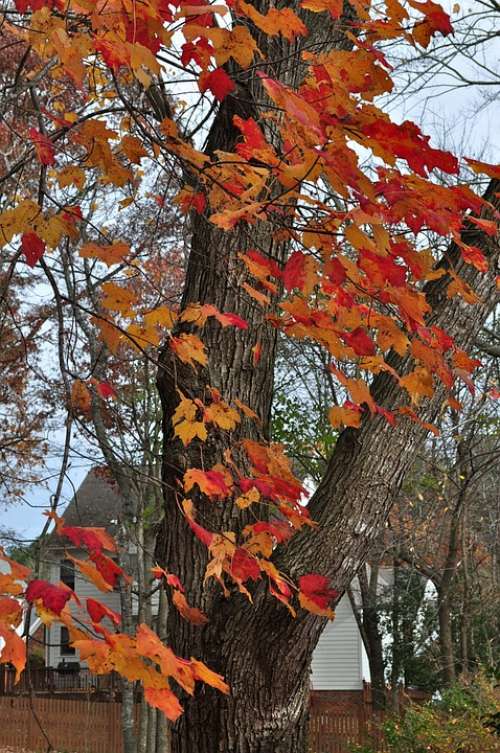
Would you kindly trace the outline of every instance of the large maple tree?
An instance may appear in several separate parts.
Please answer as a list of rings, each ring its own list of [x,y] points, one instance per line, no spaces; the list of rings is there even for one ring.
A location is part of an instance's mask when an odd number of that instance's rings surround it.
[[[17,60],[6,83],[8,109],[1,137],[9,140],[9,159],[2,182],[6,200],[0,219],[1,236],[15,263],[40,268],[59,299],[53,260],[64,243],[79,244],[81,258],[129,273],[149,274],[141,254],[105,229],[106,217],[134,203],[134,191],[157,207],[166,198],[148,189],[142,166],[154,160],[185,215],[188,260],[180,307],[173,311],[161,299],[146,308],[127,280],[106,282],[97,300],[62,301],[87,310],[98,303],[93,322],[110,352],[160,343],[158,385],[163,407],[165,517],[157,540],[158,578],[164,577],[174,606],[169,615],[168,641],[178,655],[197,657],[184,665],[146,627],[119,639],[100,627],[100,643],[77,634],[73,639],[97,670],[112,667],[146,684],[146,698],[177,720],[172,739],[174,753],[292,753],[305,750],[310,658],[335,602],[362,563],[417,449],[446,405],[460,409],[453,389],[458,380],[469,384],[477,362],[466,351],[494,305],[499,168],[468,159],[469,168],[491,179],[482,197],[455,180],[444,186],[433,175],[457,176],[461,165],[455,156],[433,147],[415,123],[396,123],[374,102],[392,90],[391,67],[380,47],[389,40],[426,47],[433,35],[453,33],[448,15],[433,0],[375,3],[315,0],[281,3],[231,1],[220,3],[113,0],[15,0],[4,8],[4,29]],[[345,394],[344,403],[331,406],[329,418],[338,438],[321,481],[310,499],[279,446],[268,443],[277,334],[314,343],[328,355],[330,376]],[[104,199],[91,221],[97,241],[83,242],[88,221],[80,197],[90,179],[106,186],[134,188],[121,200]],[[68,597],[35,580],[28,585],[27,598],[60,616]],[[181,703],[148,670],[144,659],[153,661],[180,686]],[[102,558],[103,542],[89,545],[94,564],[105,578],[124,577]],[[87,609],[94,625],[106,615],[94,604]],[[446,240],[443,254],[432,250],[430,236]]]

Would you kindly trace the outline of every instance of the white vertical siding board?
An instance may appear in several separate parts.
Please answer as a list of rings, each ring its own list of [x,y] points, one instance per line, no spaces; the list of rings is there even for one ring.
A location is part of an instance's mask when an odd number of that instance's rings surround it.
[[[347,596],[343,596],[337,607],[335,620],[327,625],[320,639],[313,655],[311,668],[312,672],[311,680],[313,689],[322,690],[359,690],[363,688],[362,667],[361,638],[353,612]]]
[[[75,592],[81,603],[81,609],[74,600],[70,600],[70,608],[73,614],[83,621],[89,621],[88,615],[86,611],[86,601],[88,597],[99,601],[109,608],[120,613],[120,597],[117,591],[101,592],[96,586],[81,575],[75,565]],[[80,660],[78,651],[73,655],[62,655],[59,645],[49,645],[48,654],[48,666],[57,667],[60,662],[80,662],[82,666],[86,667],[86,662]],[[65,558],[62,550],[60,558],[50,565],[50,581],[57,584],[60,580],[60,568],[61,560]],[[49,644],[60,644],[60,625],[55,625],[50,629],[49,638]],[[71,555],[78,559],[87,559],[89,555],[85,552],[71,549]],[[104,624],[110,628],[107,619]]]

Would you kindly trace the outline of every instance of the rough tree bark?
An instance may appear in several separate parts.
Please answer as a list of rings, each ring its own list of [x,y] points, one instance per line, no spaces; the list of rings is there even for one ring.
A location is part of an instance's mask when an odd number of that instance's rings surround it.
[[[245,273],[238,261],[238,252],[257,247],[279,262],[286,257],[287,247],[271,242],[271,227],[263,222],[249,228],[239,224],[233,232],[224,232],[208,224],[203,217],[195,217],[182,307],[192,302],[215,304],[219,309],[239,314],[250,323],[247,331],[207,324],[202,332],[210,362],[199,372],[175,360],[169,348],[163,350],[158,379],[164,414],[164,454],[165,518],[158,538],[157,559],[180,577],[194,604],[204,610],[210,621],[201,629],[182,620],[174,609],[169,611],[168,640],[178,654],[199,658],[224,675],[231,687],[230,697],[203,686],[192,697],[182,698],[185,712],[172,730],[172,753],[302,753],[306,748],[310,659],[326,621],[301,611],[296,620],[259,585],[252,589],[253,605],[237,592],[225,599],[219,587],[203,582],[208,553],[189,529],[179,508],[179,482],[186,467],[210,467],[221,460],[226,446],[224,437],[212,434],[202,448],[193,443],[185,450],[173,434],[171,418],[179,400],[177,389],[190,396],[203,398],[208,384],[219,389],[226,401],[240,400],[250,406],[262,420],[260,430],[254,422],[244,422],[240,431],[259,440],[267,435],[272,395],[276,332],[240,289]],[[276,549],[275,564],[293,577],[308,572],[326,573],[341,592],[347,587],[384,520],[415,451],[425,438],[425,430],[409,421],[389,430],[383,419],[373,419],[358,430],[342,432],[323,479],[310,503],[311,514],[320,524],[315,533],[298,534],[285,549]],[[494,299],[494,275],[481,275],[461,264],[456,248],[449,249],[455,264],[469,282],[477,288],[483,302],[474,308],[446,297],[446,277],[429,286],[428,293],[434,310],[430,322],[447,328],[460,346],[466,346],[477,335]],[[227,96],[215,118],[207,142],[207,151],[233,149],[236,134],[231,120],[234,114],[259,118],[259,102],[265,101],[258,83],[250,79],[236,97]],[[257,40],[277,63],[272,74],[293,85],[300,80],[300,40],[290,45],[281,40]],[[203,525],[210,530],[240,530],[249,520],[248,511],[200,503],[196,505]],[[347,43],[336,26],[317,15],[306,42],[327,48]],[[372,388],[377,403],[393,408],[401,398],[398,388],[386,374],[377,377]],[[436,415],[444,397],[439,390],[426,409],[428,421]],[[262,351],[258,367],[252,367],[252,351],[257,330]],[[398,370],[410,369],[410,362],[393,358]]]
[[[461,550],[461,534],[463,523],[463,515],[467,486],[465,482],[461,489],[454,509],[450,527],[447,555],[442,573],[435,584],[437,591],[440,657],[442,679],[443,685],[450,686],[456,681],[456,661],[454,647],[452,623],[452,608],[453,589],[456,579]]]
[[[383,653],[382,636],[380,628],[380,603],[379,584],[380,560],[370,558],[370,562],[359,568],[357,575],[359,586],[361,605],[357,603],[351,586],[347,591],[356,622],[361,635],[368,659],[370,674],[372,698],[372,708],[377,710],[384,709],[386,705],[385,669]]]
[[[385,709],[386,696],[385,691],[385,671],[383,655],[382,636],[379,627],[378,594],[379,562],[370,564],[369,578],[365,567],[359,569],[359,578],[363,612],[362,616],[363,632],[366,637],[365,644],[369,661],[372,691],[372,704],[374,709]]]
[[[173,731],[172,748],[175,753],[300,753],[306,749],[308,681],[311,655],[326,621],[303,612],[293,621],[286,610],[266,596],[262,588],[255,588],[253,606],[236,593],[227,601],[217,587],[202,585],[207,556],[203,546],[194,538],[179,511],[176,493],[181,472],[189,463],[200,464],[199,447],[187,453],[174,438],[170,420],[177,403],[176,385],[188,394],[201,395],[206,384],[218,387],[228,401],[238,397],[258,412],[265,427],[270,405],[275,335],[239,297],[234,277],[219,273],[221,256],[230,271],[234,250],[242,242],[236,233],[224,235],[205,229],[205,266],[198,267],[195,281],[188,276],[185,303],[191,300],[213,303],[242,315],[264,332],[265,358],[258,370],[249,369],[251,341],[246,333],[228,332],[208,327],[205,335],[211,360],[201,375],[178,364],[175,372],[168,351],[163,354],[166,366],[158,376],[164,406],[166,514],[157,552],[168,568],[178,573],[197,605],[209,615],[210,623],[202,629],[189,625],[170,610],[169,639],[180,654],[197,656],[225,675],[233,692],[227,697],[205,688],[185,701],[185,712]],[[341,591],[347,586],[369,550],[371,542],[381,527],[418,446],[425,440],[426,430],[410,422],[393,429],[377,418],[364,424],[359,431],[347,430],[341,434],[324,477],[310,503],[311,514],[321,524],[314,533],[298,534],[284,550],[277,549],[275,563],[293,576],[312,571],[329,575]],[[477,334],[495,299],[494,274],[480,275],[460,262],[457,248],[451,247],[444,266],[451,260],[478,293],[482,302],[473,307],[446,297],[446,276],[428,286],[427,293],[433,307],[430,323],[447,327],[459,346],[468,347]],[[247,522],[244,515],[227,507],[222,513],[210,507],[202,508],[204,526],[210,529],[239,528]],[[389,377],[383,374],[374,380],[373,391],[378,404],[394,407],[400,398],[399,390]],[[225,447],[220,437],[203,446],[203,459],[207,468],[219,459]],[[439,390],[424,410],[428,421],[436,417],[444,396]],[[483,246],[493,263],[499,247],[476,234],[468,241]],[[408,371],[410,363],[394,357],[394,366]],[[195,232],[192,254],[201,255],[200,241]],[[215,243],[219,252],[215,259],[209,254]]]

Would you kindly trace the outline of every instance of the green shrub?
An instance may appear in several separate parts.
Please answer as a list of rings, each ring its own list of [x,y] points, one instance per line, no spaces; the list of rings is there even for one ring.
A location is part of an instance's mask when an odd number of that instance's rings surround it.
[[[401,717],[389,717],[382,726],[388,753],[500,753],[500,741],[497,724],[499,710],[498,697],[490,684],[482,677],[471,684],[461,682],[444,692],[441,699],[422,705],[410,705]],[[357,753],[378,753],[377,747],[362,746],[355,749]]]

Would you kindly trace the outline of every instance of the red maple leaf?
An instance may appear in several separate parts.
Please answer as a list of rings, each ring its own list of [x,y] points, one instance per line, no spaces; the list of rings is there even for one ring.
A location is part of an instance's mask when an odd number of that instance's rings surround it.
[[[244,582],[250,579],[255,580],[260,579],[260,568],[256,559],[248,554],[246,550],[238,546],[231,561],[230,573],[233,578],[238,581]]]
[[[26,600],[31,603],[39,598],[42,602],[44,607],[59,615],[70,598],[73,592],[68,588],[64,588],[43,580],[36,579],[30,582],[26,590]]]
[[[244,137],[245,142],[236,145],[236,152],[249,161],[254,155],[257,150],[266,148],[268,145],[260,128],[253,118],[249,118],[245,121],[239,116],[235,115],[232,120]]]
[[[169,585],[174,588],[182,592],[185,590],[181,582],[177,576],[173,574],[169,573],[167,573],[165,577],[168,584]]]
[[[199,81],[200,91],[203,93],[209,89],[217,100],[222,101],[229,93],[235,89],[235,84],[233,81],[224,70],[223,68],[218,68],[209,73],[203,73],[200,77]]]
[[[43,165],[53,165],[55,162],[55,152],[53,144],[47,136],[41,133],[36,128],[30,128],[28,132],[29,136],[35,147],[38,159]]]
[[[66,536],[77,548],[82,548],[90,552],[95,552],[100,553],[104,549],[108,551],[116,551],[116,545],[113,539],[104,528],[90,527],[72,527],[64,526],[59,528],[60,535]]]
[[[43,255],[46,247],[44,242],[40,239],[38,235],[32,232],[28,232],[23,234],[21,238],[21,249],[25,256],[28,265],[33,268]]]
[[[354,350],[356,354],[361,356],[366,355],[374,355],[376,351],[375,344],[362,327],[358,327],[351,332],[346,332],[341,334],[342,339]]]
[[[278,520],[272,523],[263,521],[259,521],[251,526],[252,531],[256,534],[263,532],[266,532],[275,538],[278,543],[285,541],[291,537],[293,533],[293,528],[285,521],[280,521]]]
[[[291,290],[294,288],[302,288],[305,278],[305,256],[299,251],[295,251],[287,262],[283,272],[283,282],[286,289]]]
[[[329,587],[329,579],[325,576],[314,574],[307,574],[299,578],[299,586],[300,590],[309,600],[313,602],[321,609],[327,609],[331,601],[335,599],[340,595],[338,591]]]
[[[116,398],[116,391],[109,383],[105,382],[100,382],[96,384],[96,389],[101,398],[105,399],[112,398]]]
[[[94,623],[99,623],[104,617],[108,617],[116,627],[121,623],[121,616],[116,612],[100,602],[89,597],[86,602],[87,606],[87,612]]]
[[[206,39],[202,38],[195,43],[189,42],[184,43],[181,48],[181,61],[183,66],[187,67],[192,60],[202,68],[207,67],[210,57],[214,56],[215,51],[213,47]]]
[[[121,576],[125,576],[123,569],[117,565],[114,561],[105,555],[99,552],[93,552],[90,556],[90,558],[94,563],[97,569],[107,583],[109,583],[114,589],[117,585],[118,579]]]
[[[200,525],[193,519],[186,516],[186,520],[196,536],[204,544],[208,547],[212,544],[214,538],[214,534],[210,532],[206,529]]]
[[[129,54],[127,49],[124,44],[118,45],[114,42],[104,39],[98,39],[94,44],[96,51],[100,52],[107,66],[116,73],[121,67],[129,63]]]
[[[205,209],[207,204],[205,194],[198,192],[184,196],[180,202],[180,205],[183,212],[187,213],[190,209],[194,209],[197,213],[202,214]]]
[[[248,322],[238,315],[234,313],[222,313],[217,317],[223,326],[231,325],[236,327],[240,329],[248,329]]]
[[[399,125],[380,119],[371,122],[363,127],[363,134],[376,141],[384,148],[389,148],[396,156],[406,160],[410,168],[423,177],[427,177],[427,171],[437,168],[451,174],[458,174],[459,170],[458,160],[451,153],[430,147],[429,143],[430,137],[424,135],[416,125],[408,120]]]

